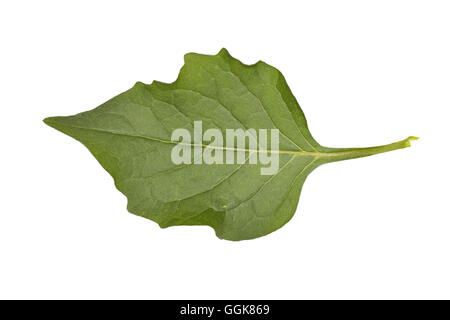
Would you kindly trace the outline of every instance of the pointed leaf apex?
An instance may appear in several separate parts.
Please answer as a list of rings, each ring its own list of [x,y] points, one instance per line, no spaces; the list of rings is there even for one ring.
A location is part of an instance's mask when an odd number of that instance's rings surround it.
[[[56,117],[48,117],[44,119],[43,118],[43,122],[49,126],[51,126],[52,127],[54,123],[54,121]]]

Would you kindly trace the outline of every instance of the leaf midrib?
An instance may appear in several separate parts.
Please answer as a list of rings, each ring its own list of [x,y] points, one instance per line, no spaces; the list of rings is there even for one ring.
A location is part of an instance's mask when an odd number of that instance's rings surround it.
[[[389,144],[380,146],[365,148],[360,148],[350,151],[346,150],[334,152],[315,152],[303,151],[281,150],[264,150],[256,149],[236,148],[222,147],[200,144],[186,143],[139,135],[137,135],[120,132],[102,129],[81,127],[54,121],[54,118],[48,118],[44,120],[48,125],[56,127],[61,126],[83,130],[93,131],[129,137],[139,138],[163,143],[176,145],[179,144],[186,146],[208,148],[219,150],[228,150],[249,152],[264,153],[286,154],[296,156],[303,156],[307,157],[311,156],[319,158],[330,158],[337,157],[345,159],[345,158],[358,157],[390,151],[411,146],[410,145],[410,141],[418,138],[413,137],[409,137],[403,140]]]

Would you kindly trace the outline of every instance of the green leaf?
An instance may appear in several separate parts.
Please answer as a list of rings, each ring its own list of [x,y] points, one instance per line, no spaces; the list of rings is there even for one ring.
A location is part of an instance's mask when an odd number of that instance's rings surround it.
[[[76,139],[85,145],[114,179],[116,186],[128,198],[128,210],[132,213],[155,221],[162,227],[181,225],[205,225],[213,227],[218,237],[230,240],[252,239],[266,235],[280,228],[292,218],[297,206],[302,186],[308,174],[320,165],[330,162],[367,156],[410,146],[411,137],[388,145],[366,148],[333,148],[323,147],[314,140],[308,129],[305,116],[282,75],[277,69],[261,61],[253,65],[246,65],[231,56],[224,48],[215,56],[190,53],[185,55],[185,62],[176,81],[170,84],[155,82],[149,85],[138,82],[134,87],[92,110],[72,116],[48,118],[44,120],[46,124]],[[279,129],[279,170],[275,175],[261,175],[262,163],[250,164],[247,157],[244,164],[174,164],[171,160],[171,153],[177,141],[171,141],[171,133],[178,128],[185,128],[193,134],[193,121],[202,121],[203,129],[216,128],[224,133],[226,129]],[[202,143],[202,150],[209,147]]]

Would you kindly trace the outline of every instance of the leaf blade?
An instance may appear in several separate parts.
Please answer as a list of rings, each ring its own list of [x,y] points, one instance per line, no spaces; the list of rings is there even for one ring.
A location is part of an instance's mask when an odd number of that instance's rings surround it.
[[[365,156],[407,147],[414,136],[390,145],[367,148],[326,148],[316,142],[309,131],[304,115],[281,73],[276,69],[262,62],[248,66],[235,59],[224,49],[214,56],[191,54],[185,55],[185,62],[176,81],[170,84],[157,82],[147,85],[139,82],[132,88],[90,111],[67,117],[53,117],[43,120],[46,124],[76,139],[85,145],[114,179],[116,186],[128,199],[128,210],[132,213],[151,219],[163,227],[178,225],[207,225],[214,228],[218,237],[230,240],[240,240],[256,238],[273,232],[289,221],[295,212],[302,186],[308,174],[321,164]],[[193,134],[192,123],[197,120],[203,121],[204,129],[217,128],[223,133],[227,129],[280,129],[280,170],[272,176],[262,176],[259,172],[262,164],[187,165],[177,166],[170,161],[170,153],[175,142],[171,140],[171,132],[177,128],[185,128]],[[201,148],[209,148],[206,143]]]

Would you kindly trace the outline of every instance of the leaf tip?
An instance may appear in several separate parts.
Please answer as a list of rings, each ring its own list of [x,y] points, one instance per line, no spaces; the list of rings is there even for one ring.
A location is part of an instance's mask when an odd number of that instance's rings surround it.
[[[67,118],[66,117],[56,116],[54,117],[48,117],[44,119],[43,120],[44,123],[49,126],[59,131],[61,131],[61,125],[64,124],[63,118]]]
[[[55,121],[54,121],[56,117],[48,117],[44,119],[43,118],[43,122],[47,125],[51,127],[53,127],[55,123]]]

